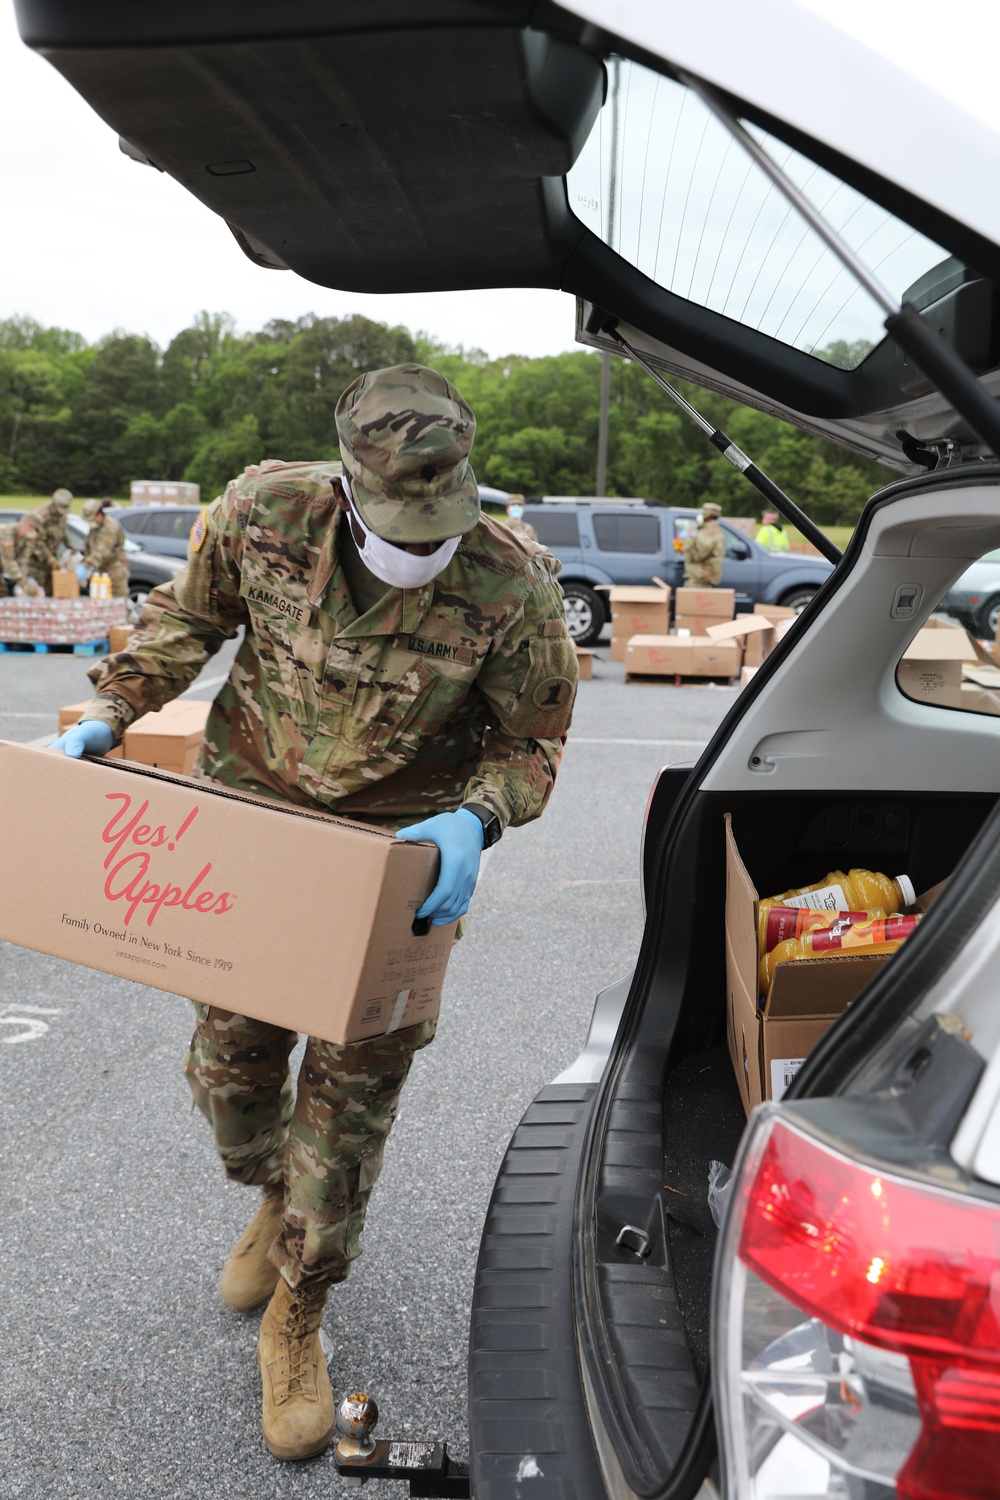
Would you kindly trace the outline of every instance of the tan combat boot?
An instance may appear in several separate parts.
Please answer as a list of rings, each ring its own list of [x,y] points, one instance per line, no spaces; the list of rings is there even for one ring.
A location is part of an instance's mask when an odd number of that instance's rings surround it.
[[[295,1290],[279,1275],[276,1290],[262,1318],[258,1347],[258,1363],[263,1385],[262,1432],[266,1446],[275,1457],[288,1460],[304,1459],[324,1452],[333,1435],[335,1424],[334,1402],[325,1359],[320,1344],[319,1329],[328,1291],[328,1283],[307,1283]]]
[[[279,1233],[284,1203],[284,1189],[282,1183],[264,1188],[260,1206],[231,1253],[220,1277],[218,1293],[223,1303],[238,1311],[249,1311],[269,1299],[273,1293],[280,1273],[268,1258],[268,1251]]]

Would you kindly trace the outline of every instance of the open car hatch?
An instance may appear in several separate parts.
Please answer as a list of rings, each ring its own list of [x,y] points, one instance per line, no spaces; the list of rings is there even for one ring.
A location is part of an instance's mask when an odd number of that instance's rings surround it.
[[[989,447],[884,333],[878,307],[710,111],[698,87],[707,86],[895,299],[909,301],[995,395],[1000,393],[1000,208],[982,187],[1000,174],[1000,139],[908,76],[788,0],[770,0],[765,14],[727,0],[687,8],[581,0],[563,6],[523,0],[419,0],[402,10],[389,0],[331,6],[296,0],[283,6],[176,3],[167,9],[104,4],[82,8],[68,0],[16,0],[21,35],[52,62],[119,135],[128,153],[170,174],[229,224],[244,251],[261,266],[291,268],[310,280],[348,290],[393,292],[509,285],[556,286],[578,295],[580,341],[621,351],[594,323],[597,307],[649,361],[905,471],[984,456]]]

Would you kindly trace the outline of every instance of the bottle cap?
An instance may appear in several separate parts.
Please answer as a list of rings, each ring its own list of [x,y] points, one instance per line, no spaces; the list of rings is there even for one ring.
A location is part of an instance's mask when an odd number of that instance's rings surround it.
[[[914,905],[917,899],[915,889],[911,881],[907,875],[903,874],[895,877],[897,883],[904,898],[904,905],[909,906]]]

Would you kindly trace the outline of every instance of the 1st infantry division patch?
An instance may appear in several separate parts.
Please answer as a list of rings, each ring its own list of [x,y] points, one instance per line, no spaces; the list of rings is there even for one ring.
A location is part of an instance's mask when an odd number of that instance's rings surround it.
[[[191,529],[189,540],[190,551],[196,553],[200,551],[207,534],[206,507],[203,507]]]

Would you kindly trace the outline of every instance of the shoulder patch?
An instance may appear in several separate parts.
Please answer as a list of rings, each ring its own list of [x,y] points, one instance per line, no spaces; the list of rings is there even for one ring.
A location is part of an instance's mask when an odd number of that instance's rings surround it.
[[[206,507],[203,507],[191,529],[189,540],[189,546],[192,553],[199,552],[207,536]]]

